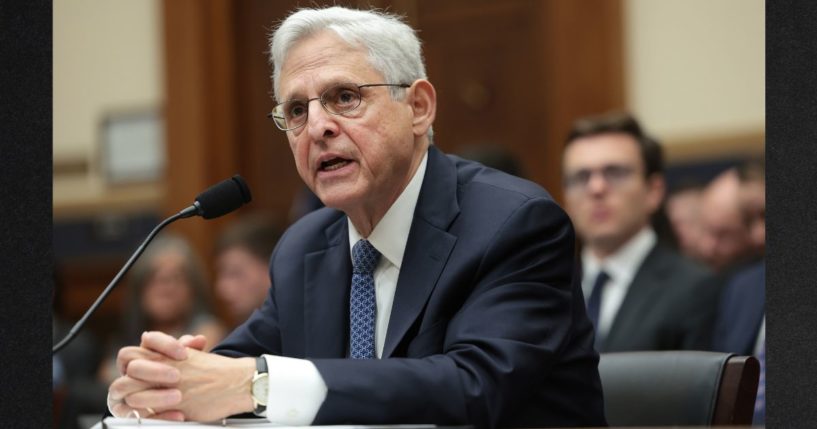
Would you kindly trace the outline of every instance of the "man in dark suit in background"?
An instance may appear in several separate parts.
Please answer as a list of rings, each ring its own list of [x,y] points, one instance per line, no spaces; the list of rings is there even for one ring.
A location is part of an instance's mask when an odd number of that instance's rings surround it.
[[[650,223],[651,216],[659,209],[665,194],[662,153],[659,144],[644,133],[635,118],[625,114],[614,113],[597,117],[582,118],[576,121],[567,139],[563,160],[564,186],[566,208],[584,245],[582,256],[583,279],[582,284],[588,307],[588,313],[596,328],[596,348],[602,352],[646,350],[708,349],[718,289],[707,282],[707,271],[674,251],[659,244]]]
[[[533,183],[445,154],[431,145],[431,127],[436,111],[436,90],[426,78],[419,42],[412,29],[391,15],[338,8],[299,11],[287,18],[275,32],[271,47],[276,105],[271,115],[277,127],[286,132],[300,176],[327,207],[304,216],[283,235],[269,265],[272,284],[266,303],[210,354],[195,350],[203,339],[187,337],[178,340],[158,332],[145,333],[140,347],[123,348],[118,357],[123,375],[110,386],[111,412],[122,416],[131,411],[167,419],[211,420],[249,410],[282,424],[395,423],[471,424],[480,427],[603,426],[605,419],[592,330],[575,273],[573,229],[568,218],[546,191]]]
[[[760,360],[761,371],[753,421],[754,425],[765,425],[765,275],[765,261],[761,260],[739,271],[733,275],[724,288],[720,301],[715,327],[712,350],[743,355],[754,355]],[[761,254],[765,254],[765,167],[763,162],[748,162],[735,170],[740,181],[740,186],[736,196],[743,219],[742,226],[747,230],[751,247]]]

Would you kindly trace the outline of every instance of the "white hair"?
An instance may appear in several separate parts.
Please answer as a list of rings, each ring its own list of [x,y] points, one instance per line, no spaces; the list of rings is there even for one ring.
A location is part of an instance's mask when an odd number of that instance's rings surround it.
[[[324,30],[330,30],[352,46],[367,49],[369,62],[374,69],[383,75],[386,84],[410,84],[416,80],[426,78],[426,72],[421,50],[421,44],[414,29],[405,23],[401,17],[383,12],[373,10],[365,11],[335,6],[322,9],[300,9],[286,18],[273,33],[270,39],[270,61],[273,66],[273,90],[277,100],[280,93],[280,76],[282,66],[290,49],[301,40]],[[391,88],[392,97],[397,98],[402,92],[402,88]]]

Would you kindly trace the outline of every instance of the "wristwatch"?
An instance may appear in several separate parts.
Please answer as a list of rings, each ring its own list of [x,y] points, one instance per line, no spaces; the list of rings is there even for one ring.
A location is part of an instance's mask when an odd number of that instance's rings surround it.
[[[256,370],[253,376],[251,386],[251,392],[254,408],[253,414],[259,415],[265,411],[268,398],[268,391],[269,385],[267,363],[263,356],[256,357]]]

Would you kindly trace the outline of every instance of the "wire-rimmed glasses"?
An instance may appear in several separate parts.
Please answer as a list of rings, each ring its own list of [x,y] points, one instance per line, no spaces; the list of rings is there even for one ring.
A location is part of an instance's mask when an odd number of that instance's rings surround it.
[[[609,164],[597,169],[581,169],[573,173],[566,175],[563,180],[567,190],[571,192],[575,192],[579,191],[584,192],[587,188],[592,177],[595,173],[599,173],[606,183],[613,187],[619,187],[631,177],[635,173],[636,169],[632,166],[613,164]]]
[[[361,84],[343,83],[327,88],[319,97],[308,99],[293,99],[277,104],[267,116],[274,121],[275,125],[283,131],[290,131],[301,127],[306,124],[308,117],[308,105],[311,101],[318,100],[325,111],[331,114],[338,115],[347,113],[357,108],[362,101],[361,89],[367,87],[394,87],[409,88],[410,84],[390,84],[386,83],[372,84]]]

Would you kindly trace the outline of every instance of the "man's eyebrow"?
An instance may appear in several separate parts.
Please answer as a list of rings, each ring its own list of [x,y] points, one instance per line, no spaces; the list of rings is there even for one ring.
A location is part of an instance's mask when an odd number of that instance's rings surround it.
[[[355,84],[354,79],[350,79],[345,77],[340,77],[325,81],[316,87],[319,88],[316,92],[316,96],[320,96],[324,92],[330,88],[334,86],[345,84]],[[291,92],[288,97],[282,97],[281,102],[295,100],[304,100],[308,98],[308,97],[299,93],[300,90]]]

